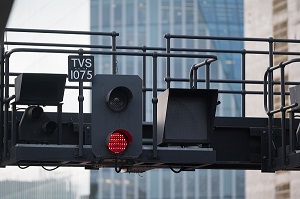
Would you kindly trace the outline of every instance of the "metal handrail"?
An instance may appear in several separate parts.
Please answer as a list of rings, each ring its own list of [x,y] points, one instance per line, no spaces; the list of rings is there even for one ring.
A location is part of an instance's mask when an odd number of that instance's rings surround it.
[[[1,113],[1,121],[8,119],[9,102],[12,96],[9,95],[9,89],[12,85],[9,82],[9,77],[17,74],[10,73],[9,59],[12,54],[22,52],[45,53],[84,54],[103,55],[108,55],[112,57],[112,73],[116,75],[118,70],[116,59],[117,56],[135,56],[142,57],[143,71],[143,112],[145,114],[146,92],[152,92],[153,116],[153,138],[155,143],[156,130],[157,93],[166,89],[157,87],[158,58],[166,58],[166,74],[165,78],[166,84],[166,88],[170,88],[170,82],[188,82],[191,88],[197,88],[197,82],[205,82],[205,88],[209,89],[212,83],[224,83],[237,84],[241,85],[241,90],[225,90],[220,89],[219,93],[242,95],[242,116],[245,117],[245,109],[246,105],[245,100],[246,95],[263,95],[264,109],[268,117],[268,166],[271,167],[274,156],[272,152],[272,136],[274,113],[282,112],[282,131],[281,135],[282,139],[282,146],[286,145],[285,136],[285,117],[286,111],[296,106],[296,104],[286,105],[284,96],[290,93],[285,91],[285,85],[296,85],[300,82],[285,82],[284,77],[284,67],[295,62],[300,62],[300,58],[293,59],[275,66],[273,66],[273,55],[293,55],[300,56],[300,52],[286,52],[274,50],[274,42],[300,43],[300,40],[292,39],[258,38],[221,37],[207,36],[176,35],[165,34],[166,43],[166,47],[132,46],[118,46],[116,40],[120,33],[112,32],[69,31],[61,30],[20,29],[10,28],[6,32],[33,33],[58,34],[65,34],[103,36],[109,36],[112,40],[111,45],[68,44],[56,43],[20,42],[5,41],[4,44],[13,46],[18,45],[40,47],[38,48],[14,48],[1,55],[2,62],[1,73],[1,106],[5,108]],[[251,42],[260,42],[267,43],[269,48],[267,51],[259,50],[261,51],[242,49],[205,49],[183,48],[171,48],[171,39],[216,40]],[[219,53],[231,54],[232,53],[241,55],[241,79],[236,80],[210,79],[210,64],[218,59],[217,57]],[[262,81],[246,80],[246,71],[245,73],[246,57],[248,54],[255,54],[268,55],[269,59],[269,65],[265,73]],[[192,65],[189,72],[189,78],[179,78],[171,77],[171,67],[170,60],[175,57],[186,58],[196,58],[204,60]],[[153,83],[152,88],[146,87],[146,77],[147,57],[152,60],[153,77],[152,78]],[[250,91],[245,89],[247,84],[255,84],[263,86],[263,91]],[[205,79],[198,79],[197,75],[197,71],[201,66],[206,66]],[[273,70],[281,69],[281,82],[275,82],[273,78]],[[274,95],[281,95],[281,108],[274,109]],[[273,86],[277,84],[281,84],[281,92],[274,92]],[[157,154],[157,148],[153,147],[153,157],[156,158]],[[282,154],[286,154],[285,147],[282,147]],[[73,86],[65,87],[73,89],[79,87]],[[4,136],[4,144],[6,144],[7,135]],[[91,89],[91,86],[85,86],[84,89]],[[46,47],[58,47],[56,48],[48,48]],[[71,49],[69,48],[79,48],[81,49]],[[85,50],[81,48],[90,48]],[[143,120],[146,119],[144,114]]]

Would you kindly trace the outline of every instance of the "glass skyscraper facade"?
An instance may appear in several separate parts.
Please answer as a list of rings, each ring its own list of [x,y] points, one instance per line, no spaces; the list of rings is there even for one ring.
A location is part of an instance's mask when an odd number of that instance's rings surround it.
[[[17,180],[13,181],[10,180],[0,181],[0,188],[1,198],[4,199],[18,198],[19,199],[39,199],[44,198],[42,199],[62,198],[69,199],[76,198],[76,192],[72,189],[72,185],[65,182],[61,180],[57,180],[53,179],[51,180],[47,180],[25,181],[21,181]]]
[[[166,33],[182,35],[217,36],[228,36],[243,37],[243,1],[235,0],[215,0],[211,1],[199,0],[125,0],[91,0],[91,31],[109,32],[115,31],[121,34],[117,38],[117,46],[136,46],[165,47],[166,42],[163,36]],[[91,199],[116,198],[145,198],[149,199],[170,198],[234,198],[238,199],[245,198],[244,171],[222,170],[199,170],[177,174],[165,169],[152,170],[139,174],[115,173],[114,169],[101,169],[97,171],[91,171]],[[241,59],[239,54],[218,54],[219,60],[211,65],[211,78],[224,79],[241,79]],[[219,40],[201,40],[173,39],[170,47],[201,49],[243,49],[243,42],[230,42]],[[217,113],[220,116],[239,116],[241,111],[240,104],[240,95],[219,95],[221,103]],[[142,74],[141,57],[118,56],[118,74]],[[171,63],[171,77],[182,78],[188,78],[190,66],[203,60],[194,59],[172,58]],[[111,56],[97,56],[95,62],[97,73],[111,73]],[[166,61],[158,58],[158,84],[159,88],[165,88],[164,79],[166,75],[165,69]],[[111,40],[104,37],[91,37],[91,44],[111,45]],[[240,89],[238,85],[225,84],[211,86],[226,90]],[[146,121],[151,121],[151,95],[146,110]],[[152,67],[148,67],[146,72],[147,76],[147,86],[151,86]],[[188,83],[171,82],[171,87],[189,87]],[[204,77],[203,69],[199,69],[199,78]],[[200,83],[199,88],[204,86]]]
[[[24,169],[21,169],[16,166],[8,166],[0,169],[1,178],[0,183],[0,193],[1,199],[10,199],[14,198],[19,199],[48,199],[52,198],[79,199],[85,199],[89,198],[89,192],[90,186],[88,185],[90,176],[88,171],[81,168],[60,168],[56,170],[51,171],[47,171],[40,167],[20,167]]]
[[[199,170],[182,172],[178,174],[174,173],[170,170],[160,169],[148,171],[140,174],[120,173],[116,173],[114,169],[101,169],[98,171],[91,171],[91,184],[90,199],[161,199],[179,199],[183,198],[190,199],[241,199],[245,198],[245,194],[244,171],[228,170]]]

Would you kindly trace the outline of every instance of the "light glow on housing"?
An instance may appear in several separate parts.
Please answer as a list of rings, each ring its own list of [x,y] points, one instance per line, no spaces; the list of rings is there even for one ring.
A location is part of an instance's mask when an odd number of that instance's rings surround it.
[[[130,144],[132,140],[132,137],[129,132],[126,131],[122,129],[119,129],[110,134],[110,137],[109,135],[107,146],[110,151],[115,154],[119,154],[125,151],[128,146],[128,144]]]

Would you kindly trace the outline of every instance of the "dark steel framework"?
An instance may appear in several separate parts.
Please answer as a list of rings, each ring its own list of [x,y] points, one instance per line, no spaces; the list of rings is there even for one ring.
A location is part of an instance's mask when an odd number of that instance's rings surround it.
[[[122,170],[129,172],[141,172],[157,168],[170,168],[175,172],[205,168],[206,169],[260,169],[265,172],[272,172],[278,170],[298,170],[300,166],[300,154],[296,129],[299,122],[295,118],[295,110],[290,108],[297,107],[297,103],[288,105],[284,98],[291,93],[285,91],[285,85],[298,85],[300,82],[284,82],[285,67],[294,62],[300,62],[300,59],[295,59],[273,66],[273,55],[294,55],[299,56],[300,52],[279,52],[274,50],[274,42],[300,43],[300,40],[265,38],[247,38],[173,35],[169,34],[165,35],[166,44],[165,48],[141,46],[117,46],[117,39],[120,33],[112,32],[96,32],[28,29],[10,29],[5,32],[14,32],[40,34],[52,34],[93,35],[111,37],[111,45],[99,45],[23,42],[3,41],[6,46],[23,46],[6,51],[3,45],[1,49],[0,89],[1,105],[0,120],[1,124],[0,133],[0,148],[1,154],[0,165],[4,167],[8,165],[29,166],[65,166],[84,167],[90,169],[97,169],[103,167],[113,167],[118,172]],[[20,52],[90,55],[110,55],[112,59],[112,74],[117,75],[117,56],[135,56],[142,57],[143,115],[143,150],[141,156],[133,160],[106,160],[94,158],[92,151],[90,131],[91,114],[83,113],[82,104],[83,98],[82,89],[91,89],[91,86],[66,86],[66,89],[79,89],[79,113],[62,113],[62,109],[59,105],[57,113],[49,113],[51,117],[61,119],[61,129],[59,133],[59,140],[57,144],[28,144],[18,142],[17,133],[17,116],[23,113],[17,110],[17,105],[14,101],[15,96],[9,92],[9,88],[15,86],[9,83],[9,77],[19,75],[10,71],[10,56]],[[206,146],[192,147],[179,147],[173,146],[161,147],[157,146],[157,97],[159,92],[171,87],[171,82],[190,82],[190,89],[197,89],[198,82],[205,83],[205,88],[209,89],[213,83],[241,84],[241,90],[218,90],[219,94],[241,95],[241,117],[216,117],[210,144]],[[171,48],[172,39],[215,40],[250,42],[263,42],[269,45],[269,51],[260,51],[241,49],[232,50],[222,49],[205,49]],[[233,53],[241,55],[241,80],[210,79],[211,63],[217,61],[216,53]],[[246,54],[262,54],[269,56],[269,65],[265,73],[264,79],[260,81],[245,80]],[[171,61],[173,57],[180,58],[198,58],[204,60],[191,66],[189,78],[177,78],[171,77]],[[263,95],[266,118],[251,118],[245,117],[246,95]],[[166,58],[166,88],[157,88],[157,58]],[[151,123],[146,122],[146,92],[152,92],[153,118]],[[152,87],[146,87],[146,67],[152,67]],[[258,84],[263,85],[264,91],[252,91],[246,90],[246,84]],[[281,105],[279,109],[274,109],[274,95],[281,95]],[[201,67],[205,67],[205,79],[198,79],[197,70]],[[280,70],[281,74],[280,82],[274,81],[273,70]],[[274,92],[274,85],[280,85],[280,92]],[[273,114],[281,112],[281,118],[275,118]],[[152,65],[147,65],[147,58],[152,59]],[[289,110],[289,119],[285,118]]]

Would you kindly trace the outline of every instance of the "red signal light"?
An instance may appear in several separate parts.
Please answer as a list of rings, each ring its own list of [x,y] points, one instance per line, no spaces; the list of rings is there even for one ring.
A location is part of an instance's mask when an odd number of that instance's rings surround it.
[[[110,134],[110,137],[109,135],[107,146],[110,151],[116,154],[117,154],[121,153],[125,151],[129,143],[130,144],[132,142],[132,138],[131,134],[127,131],[122,129],[119,129]]]

